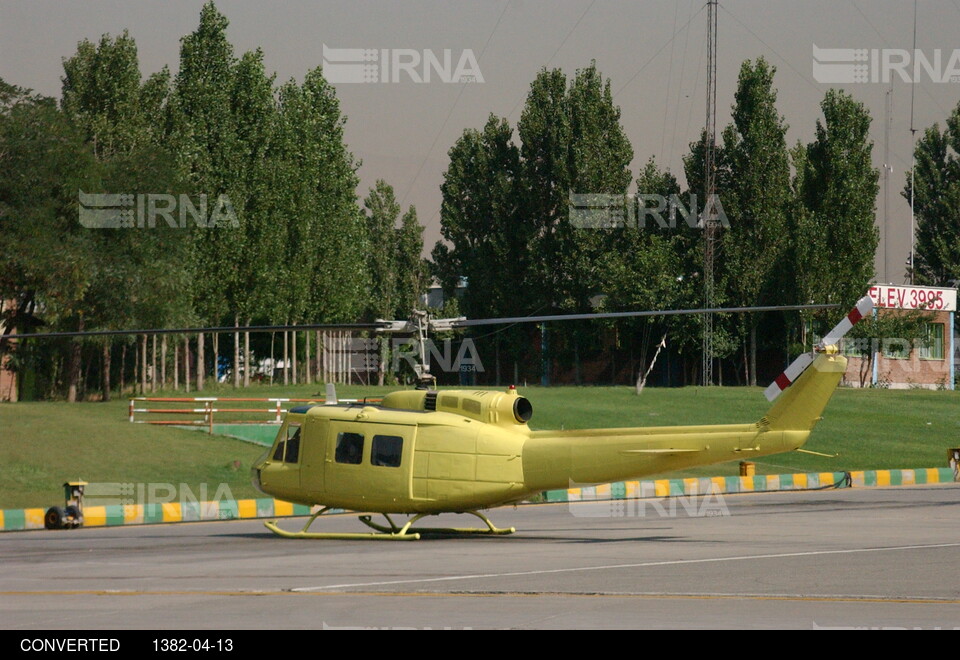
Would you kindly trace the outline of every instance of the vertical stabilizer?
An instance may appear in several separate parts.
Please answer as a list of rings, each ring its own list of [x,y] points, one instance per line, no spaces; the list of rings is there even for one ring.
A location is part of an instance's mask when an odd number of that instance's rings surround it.
[[[809,431],[819,420],[827,403],[837,387],[846,369],[847,361],[843,356],[832,351],[820,354],[789,388],[784,391],[762,420],[762,424],[772,430],[786,430]]]

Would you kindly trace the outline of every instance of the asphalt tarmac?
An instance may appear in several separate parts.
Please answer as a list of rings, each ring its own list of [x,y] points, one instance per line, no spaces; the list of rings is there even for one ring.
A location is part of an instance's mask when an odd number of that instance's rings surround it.
[[[0,627],[6,630],[111,629],[277,629],[404,628],[431,629],[710,628],[763,629],[885,628],[960,629],[960,485],[749,494],[656,500],[534,505],[488,511],[496,526],[516,526],[517,533],[504,537],[430,538],[409,542],[294,540],[275,537],[258,521],[235,521],[0,534]],[[370,531],[351,516],[337,516],[317,522],[312,531]],[[423,522],[444,525],[474,525],[473,517],[449,515]],[[297,530],[305,519],[287,519],[279,524]]]

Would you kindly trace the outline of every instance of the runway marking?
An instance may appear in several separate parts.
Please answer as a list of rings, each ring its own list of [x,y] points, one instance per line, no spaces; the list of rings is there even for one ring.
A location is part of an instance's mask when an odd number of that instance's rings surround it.
[[[349,596],[407,598],[590,598],[649,600],[662,599],[689,600],[736,600],[804,602],[841,602],[875,604],[915,604],[960,605],[960,599],[929,597],[890,597],[871,595],[855,595],[819,596],[783,594],[666,593],[620,593],[608,592],[588,593],[566,592],[523,592],[517,591],[495,592],[398,592],[364,591],[357,592],[329,591],[296,592],[289,590],[263,591],[235,591],[213,590],[183,591],[103,590],[49,590],[45,591],[1,591],[0,596],[110,596],[169,597],[186,596],[241,597],[287,596],[302,597],[332,596],[341,597]]]
[[[850,554],[891,551],[960,547],[960,543],[899,546],[877,548],[863,548],[840,550],[829,550],[710,558],[700,559],[676,560],[580,567],[497,573],[455,575],[451,576],[371,582],[349,583],[293,588],[292,592],[304,592],[362,587],[388,586],[398,584],[416,584],[478,579],[482,579],[582,572],[602,570],[710,563],[754,560],[761,559]]]

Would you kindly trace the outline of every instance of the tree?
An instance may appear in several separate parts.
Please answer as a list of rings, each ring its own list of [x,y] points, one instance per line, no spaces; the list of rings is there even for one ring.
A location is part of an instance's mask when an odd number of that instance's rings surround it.
[[[562,223],[567,221],[571,181],[569,168],[570,156],[569,149],[571,134],[566,76],[559,68],[549,71],[542,69],[532,83],[517,128],[521,143],[520,150],[522,217],[531,224],[534,241],[531,246],[535,261],[531,264],[532,273],[530,293],[547,308],[559,309],[564,306],[562,281],[563,273],[559,261],[562,250]]]
[[[874,275],[874,255],[879,242],[879,232],[875,225],[875,202],[878,191],[878,172],[871,164],[872,143],[869,138],[870,116],[864,105],[840,90],[829,90],[821,104],[824,118],[817,121],[815,140],[805,147],[798,145],[792,153],[796,174],[793,186],[797,201],[791,219],[791,267],[781,278],[785,290],[796,291],[796,303],[839,303],[844,310],[852,307],[865,293]]]
[[[625,195],[632,178],[628,167],[634,153],[620,123],[620,109],[613,104],[609,79],[605,83],[594,62],[587,68],[578,70],[568,90],[563,72],[542,70],[532,84],[518,128],[523,145],[521,149],[525,212],[534,226],[537,279],[545,283],[542,299],[556,309],[587,311],[589,298],[600,290],[602,277],[596,266],[602,240],[599,234],[574,228],[569,221],[569,193]]]
[[[355,191],[357,183],[356,164],[343,141],[344,119],[335,93],[318,68],[307,73],[302,85],[291,79],[280,87],[278,123],[271,159],[271,222],[281,238],[283,248],[276,250],[271,265],[279,279],[270,303],[275,318],[288,322],[353,322],[367,309],[369,282],[367,271],[368,238],[365,217],[358,205]]]
[[[604,82],[593,61],[590,66],[576,72],[568,94],[568,109],[570,125],[570,142],[568,146],[568,172],[571,192],[581,194],[625,195],[632,179],[629,165],[633,157],[633,150],[620,123],[620,109],[613,104],[610,81]],[[562,290],[567,300],[579,311],[588,311],[588,298],[604,289],[606,275],[598,265],[600,260],[608,251],[609,234],[601,230],[572,230],[569,219],[559,227],[562,260],[557,266],[563,267]]]
[[[915,186],[914,203],[916,223],[915,267],[912,274],[916,283],[940,286],[948,286],[960,279],[960,103],[951,114],[942,133],[937,123],[925,130],[915,149],[916,165],[914,169]],[[911,196],[911,173],[908,172],[903,196],[909,201]]]
[[[455,293],[463,293],[457,311],[471,318],[522,315],[536,311],[547,303],[538,294],[542,289],[535,270],[536,251],[533,245],[538,231],[535,218],[522,212],[520,153],[512,139],[513,131],[507,120],[491,114],[482,130],[467,129],[448,152],[450,161],[442,182],[441,233],[446,242],[437,242],[432,252],[432,272],[443,287],[448,300],[452,300]],[[524,328],[509,328],[491,335],[494,346],[496,372],[498,376],[501,362],[500,345],[506,345],[506,359],[520,359],[529,340]]]
[[[279,283],[271,259],[281,247],[282,241],[270,217],[270,201],[269,180],[271,149],[277,122],[277,112],[273,89],[273,76],[266,76],[262,51],[258,49],[244,54],[234,67],[230,98],[236,142],[235,165],[230,186],[230,200],[237,215],[243,237],[237,242],[243,247],[235,254],[236,288],[227,292],[236,316],[249,326],[253,317],[269,314],[269,297]],[[243,386],[249,385],[252,361],[249,346],[250,333],[244,333]]]
[[[399,271],[396,235],[396,224],[400,211],[400,207],[395,198],[393,188],[382,179],[377,181],[364,202],[367,213],[367,227],[370,245],[378,247],[370,251],[368,258],[368,264],[371,286],[369,301],[370,313],[374,319],[388,319],[392,317],[397,306],[397,288],[399,281]],[[385,368],[389,358],[388,338],[382,333],[379,338],[378,385],[384,385]]]
[[[420,298],[428,284],[428,265],[421,256],[423,249],[423,226],[419,224],[415,207],[411,205],[401,220],[401,225],[397,232],[397,252],[396,256],[397,274],[395,317],[400,318],[409,317],[420,304]]]
[[[761,57],[754,63],[744,62],[740,71],[733,109],[733,123],[723,131],[723,141],[730,168],[730,187],[719,193],[731,226],[723,231],[721,249],[728,274],[727,285],[731,303],[737,306],[750,306],[776,304],[783,300],[783,293],[777,285],[781,261],[786,252],[787,236],[786,214],[790,200],[790,173],[785,137],[787,126],[776,108],[776,91],[773,87],[774,68]],[[744,323],[749,332],[750,353],[749,383],[756,386],[757,317],[749,314]]]
[[[65,61],[61,107],[65,116],[83,132],[97,159],[99,180],[95,192],[135,195],[177,194],[184,186],[175,168],[173,155],[162,146],[162,125],[157,122],[169,93],[169,74],[165,69],[142,83],[135,43],[126,32],[115,38],[104,35],[97,46],[82,40],[75,55]],[[160,326],[185,322],[190,318],[191,300],[189,294],[192,269],[189,233],[161,225],[156,227],[121,230],[92,230],[88,239],[98,258],[95,264],[96,274],[86,295],[87,325],[105,329]],[[110,399],[111,340],[101,339],[103,400]]]
[[[675,229],[661,227],[657,222],[644,217],[602,233],[602,249],[598,258],[598,270],[604,274],[603,290],[606,295],[602,304],[603,311],[622,311],[668,309],[676,308],[681,294],[685,289],[682,262],[683,255],[677,248],[680,236],[685,233],[682,227]],[[649,317],[620,321],[622,335],[630,338],[640,358],[637,370],[640,375],[646,373],[648,351],[654,343],[653,336],[659,337],[666,330],[671,346],[678,339],[670,329],[674,325],[671,319]],[[679,195],[680,187],[675,177],[668,171],[661,171],[652,157],[640,173],[636,182],[638,195],[657,195],[664,199]]]
[[[633,150],[620,124],[620,109],[613,104],[610,80],[604,81],[593,61],[589,67],[577,71],[568,89],[564,73],[542,69],[532,84],[518,127],[521,140],[523,211],[535,232],[531,246],[534,256],[532,289],[544,305],[559,310],[586,312],[592,310],[591,299],[603,291],[604,275],[598,267],[605,239],[602,231],[573,227],[569,216],[570,194],[625,195],[632,178],[629,168]],[[576,382],[580,382],[580,353],[587,338],[596,338],[596,332],[587,332],[590,323],[575,323],[564,328],[554,345],[560,348],[561,357],[572,357]]]
[[[422,227],[418,222],[415,208],[411,206],[403,216],[400,228],[396,225],[400,214],[400,206],[395,197],[393,188],[383,180],[378,180],[364,201],[366,213],[369,244],[377,247],[368,252],[368,269],[370,277],[370,289],[368,315],[371,319],[411,318],[423,287],[424,270],[420,256],[423,248]],[[388,338],[381,334],[378,384],[384,384],[385,366],[389,360]]]
[[[128,154],[151,143],[157,144],[162,141],[163,123],[156,120],[161,116],[169,93],[170,75],[166,68],[142,81],[135,40],[126,31],[114,38],[104,34],[96,46],[88,40],[81,41],[74,56],[64,60],[63,67],[61,107],[67,116],[86,133],[98,158],[106,159],[119,154]]]
[[[82,330],[91,311],[87,304],[87,293],[96,282],[98,256],[94,247],[94,232],[85,228],[78,222],[77,191],[96,186],[99,176],[96,158],[81,132],[57,109],[54,99],[38,96],[0,81],[3,104],[0,108],[0,297],[16,301],[16,313],[7,320],[9,328],[22,332],[31,321],[66,330]],[[80,344],[75,342],[69,349],[67,376],[68,399],[76,400],[80,369]]]
[[[470,317],[475,318],[525,309],[531,302],[526,296],[518,296],[518,287],[533,280],[526,272],[532,228],[518,213],[519,152],[512,142],[512,130],[507,121],[491,115],[482,131],[467,129],[449,151],[450,162],[442,183],[441,234],[449,244],[437,243],[432,254],[436,273],[448,297],[452,296],[461,278],[466,278],[468,286],[463,298],[461,311]]]
[[[397,287],[399,280],[399,270],[397,260],[396,224],[400,214],[400,206],[396,199],[392,187],[380,178],[364,200],[367,216],[367,226],[370,244],[377,247],[368,254],[368,266],[371,284],[369,307],[373,318],[387,319],[392,317],[397,306]]]
[[[360,317],[367,306],[369,291],[369,277],[366,271],[366,256],[370,249],[366,231],[364,214],[359,206],[356,191],[359,180],[356,171],[359,165],[344,142],[344,128],[347,118],[341,112],[335,89],[325,80],[319,67],[307,73],[302,86],[302,148],[308,149],[309,157],[299,172],[309,183],[315,205],[299,208],[299,214],[312,216],[319,241],[315,267],[301,272],[311,284],[306,313],[311,318],[328,322],[350,322]],[[305,240],[302,234],[306,227],[298,228],[299,240]]]
[[[235,58],[232,46],[226,38],[227,19],[218,11],[211,1],[202,7],[198,29],[181,39],[180,64],[168,109],[170,141],[180,168],[189,182],[190,192],[207,195],[210,200],[236,193],[237,141],[233,100]],[[215,324],[230,315],[237,322],[239,311],[230,296],[241,288],[237,263],[244,249],[243,233],[225,223],[196,234],[194,292],[195,308],[202,321]],[[235,385],[239,373],[235,365]]]

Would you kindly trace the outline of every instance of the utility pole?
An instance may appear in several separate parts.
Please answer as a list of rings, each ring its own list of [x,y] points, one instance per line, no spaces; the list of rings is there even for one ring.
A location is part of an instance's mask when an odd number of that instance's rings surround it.
[[[908,272],[910,285],[914,285],[915,261],[915,180],[916,158],[916,131],[914,123],[914,108],[916,81],[911,86],[911,97],[910,130],[912,142],[912,158],[910,191],[911,191],[910,199],[911,213],[910,236],[909,270]],[[917,2],[915,0],[914,5],[913,40],[913,50],[911,54],[912,59],[916,57],[917,18]]]
[[[704,199],[702,217],[704,233],[704,307],[708,309],[715,307],[714,300],[714,264],[716,233],[716,209],[712,201],[715,194],[715,163],[716,67],[717,7],[717,0],[709,0],[707,4],[708,14],[707,44],[708,66],[704,161]],[[707,312],[704,316],[703,331],[702,379],[703,386],[713,385],[713,315]]]
[[[884,205],[882,238],[883,242],[883,263],[882,270],[884,283],[890,283],[891,281],[888,275],[887,257],[890,200],[889,194],[890,178],[892,171],[892,166],[890,162],[889,145],[889,139],[892,122],[893,101],[892,96],[893,89],[892,84],[886,93],[886,116],[884,138]]]

